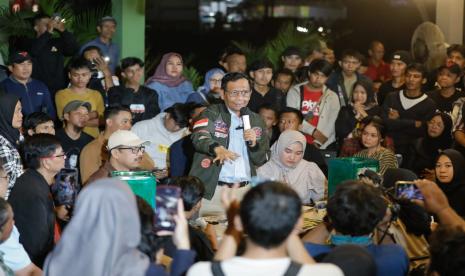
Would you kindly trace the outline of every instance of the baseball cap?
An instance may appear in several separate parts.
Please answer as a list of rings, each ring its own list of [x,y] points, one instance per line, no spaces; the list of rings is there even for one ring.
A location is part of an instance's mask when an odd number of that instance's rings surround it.
[[[78,100],[74,100],[66,104],[66,105],[63,110],[63,115],[72,111],[74,111],[78,109],[78,108],[82,106],[86,107],[89,112],[90,112],[92,108],[90,103]]]
[[[103,17],[99,20],[98,25],[101,26],[104,22],[109,21],[113,22],[116,26],[117,22],[116,19],[114,17],[110,16],[105,16]]]
[[[297,55],[302,58],[303,56],[303,54],[300,48],[294,46],[290,46],[286,48],[282,54],[282,56],[287,57],[285,56]]]
[[[448,66],[446,65],[441,66],[438,68],[438,72],[440,72],[444,69],[446,69],[451,73],[460,76],[462,75],[462,71],[460,67],[460,66],[455,63],[452,64]]]
[[[16,63],[17,64],[21,63],[25,61],[30,60],[32,61],[32,58],[27,51],[16,51],[11,54],[9,58],[9,63],[12,64]]]
[[[150,142],[148,141],[141,140],[134,132],[127,130],[117,130],[110,136],[108,140],[107,149],[111,151],[113,149],[120,146],[126,146],[130,147],[137,146],[142,146],[140,145],[146,146],[150,144]]]
[[[394,52],[391,57],[391,61],[396,60],[403,62],[407,65],[409,65],[412,61],[412,60],[411,56],[409,52],[403,50],[399,50],[399,51]]]

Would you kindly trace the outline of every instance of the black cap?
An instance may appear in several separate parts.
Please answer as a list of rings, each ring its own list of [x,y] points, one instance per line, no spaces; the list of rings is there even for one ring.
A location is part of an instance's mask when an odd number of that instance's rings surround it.
[[[396,60],[403,62],[407,65],[409,65],[412,61],[412,60],[411,56],[409,52],[403,50],[399,50],[399,51],[394,52],[391,57],[391,61]]]
[[[446,65],[444,65],[438,68],[438,73],[445,69],[447,69],[449,72],[458,76],[460,76],[462,75],[462,71],[460,67],[460,66],[455,63],[452,64],[448,66]]]
[[[12,53],[9,58],[9,64],[12,64],[17,63],[15,64],[23,63],[24,61],[31,60],[32,62],[32,57],[30,56],[28,52],[24,51],[18,51]]]

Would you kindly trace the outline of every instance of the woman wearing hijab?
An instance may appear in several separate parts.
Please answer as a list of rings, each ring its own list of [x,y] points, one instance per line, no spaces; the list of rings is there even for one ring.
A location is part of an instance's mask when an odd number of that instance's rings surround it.
[[[257,170],[258,177],[270,179],[288,184],[297,192],[304,203],[308,203],[320,200],[324,197],[326,179],[324,174],[315,163],[303,160],[303,156],[307,142],[305,137],[301,132],[293,130],[287,130],[282,132],[276,143],[271,147],[271,160],[266,163]]]
[[[436,176],[436,182],[438,185],[446,195],[451,206],[461,217],[465,217],[465,175],[464,171],[465,165],[465,159],[458,150],[448,149],[439,154],[436,164],[435,170]]]
[[[418,139],[414,145],[412,152],[411,164],[406,164],[406,167],[411,168],[417,175],[434,181],[434,172],[435,162],[439,155],[440,151],[450,148],[453,142],[451,133],[452,125],[452,119],[448,114],[441,112],[437,112],[427,123],[427,131],[426,136]]]
[[[176,103],[185,103],[189,95],[194,91],[191,82],[186,79],[182,74],[183,68],[183,63],[181,55],[177,53],[171,52],[164,55],[153,76],[147,80],[146,85],[150,88],[158,92],[158,101],[159,107],[162,112],[167,108]]]
[[[48,256],[44,265],[44,275],[66,275],[70,276],[91,275],[132,275],[137,276],[145,274],[149,266],[149,260],[144,254],[137,250],[141,237],[139,219],[135,197],[128,186],[117,180],[106,179],[97,181],[82,191],[78,198],[75,206],[73,218],[65,229],[58,244]]]
[[[349,105],[341,108],[336,123],[336,135],[342,146],[340,156],[351,156],[362,149],[360,142],[360,122],[365,118],[369,116],[380,115],[380,107],[376,104],[375,95],[373,88],[373,84],[371,80],[359,79],[354,85],[354,89],[351,97],[351,101]]]
[[[221,81],[224,75],[224,71],[218,68],[213,68],[206,73],[205,77],[204,84],[198,88],[196,92],[190,94],[186,102],[193,102],[205,105],[208,105],[222,102],[221,98],[224,92],[221,88]]]
[[[7,199],[17,179],[23,172],[23,168],[19,152],[17,150],[20,138],[20,134],[19,129],[21,128],[23,115],[22,114],[21,103],[19,99],[16,95],[10,94],[0,93],[0,158],[2,161],[4,170],[8,176],[8,189],[4,198]]]
[[[155,264],[143,253],[137,249],[141,240],[141,225],[135,197],[127,184],[115,179],[103,179],[95,182],[80,193],[75,206],[73,217],[63,233],[59,242],[47,258],[44,267],[44,275],[51,276],[59,276],[64,275],[71,276],[92,275],[111,276],[115,275],[120,276],[166,275],[161,267]],[[174,235],[176,238],[178,250],[189,251],[188,227],[187,222],[183,214],[183,208],[178,208],[178,214],[175,218],[177,223]],[[173,266],[178,263],[177,268],[173,267],[171,275],[183,275],[194,260],[195,254],[184,255],[182,260],[173,259]]]

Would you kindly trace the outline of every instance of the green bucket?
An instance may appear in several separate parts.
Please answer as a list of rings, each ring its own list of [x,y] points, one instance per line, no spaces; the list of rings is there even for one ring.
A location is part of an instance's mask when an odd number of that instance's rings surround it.
[[[343,158],[336,158],[329,160],[328,191],[328,195],[329,197],[333,195],[338,185],[342,182],[346,180],[351,180],[358,179],[358,175],[365,169],[369,169],[378,172],[379,170],[379,164],[378,160],[368,158],[352,157],[345,157]]]
[[[113,171],[111,176],[126,182],[130,187],[133,193],[141,197],[155,209],[156,184],[156,179],[152,172],[148,171]]]

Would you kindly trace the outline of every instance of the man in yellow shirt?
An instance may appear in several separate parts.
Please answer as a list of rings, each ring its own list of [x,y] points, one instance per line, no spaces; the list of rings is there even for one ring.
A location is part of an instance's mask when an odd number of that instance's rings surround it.
[[[99,125],[105,109],[103,98],[99,92],[95,90],[88,89],[87,85],[91,77],[91,72],[90,63],[86,60],[82,58],[79,58],[72,61],[69,66],[69,71],[68,75],[70,80],[70,87],[57,92],[55,99],[57,109],[57,113],[61,120],[63,120],[62,113],[63,115],[63,109],[66,104],[74,100],[77,100],[90,103],[93,109],[89,113],[89,119],[83,131],[96,138],[99,133]]]

